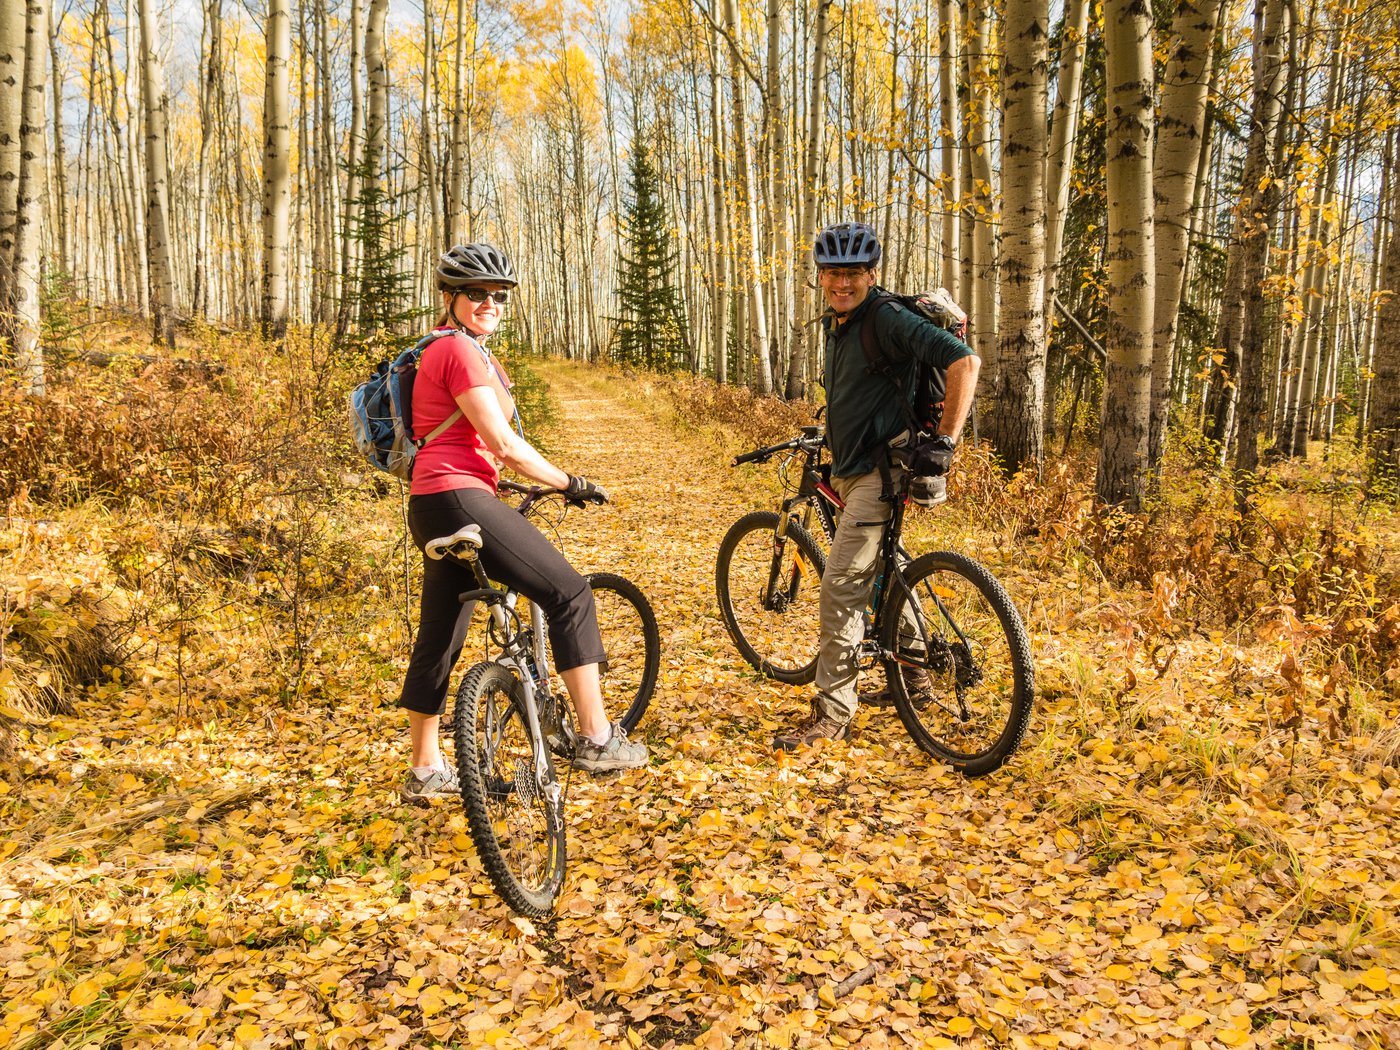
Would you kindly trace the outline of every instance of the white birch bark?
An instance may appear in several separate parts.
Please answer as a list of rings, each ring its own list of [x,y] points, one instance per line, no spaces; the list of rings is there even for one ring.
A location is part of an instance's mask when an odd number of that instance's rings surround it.
[[[731,56],[731,85],[737,189],[745,222],[742,238],[744,247],[738,276],[747,284],[749,323],[740,335],[748,341],[751,361],[756,371],[751,384],[759,393],[766,395],[773,393],[767,318],[760,279],[761,267],[759,252],[761,237],[755,188],[753,184],[745,102],[746,72],[743,59],[738,50],[736,0],[724,0],[723,9]]]
[[[941,213],[941,283],[957,301],[962,291],[959,232],[961,188],[957,125],[957,86],[958,39],[956,17],[957,7],[952,0],[939,0],[939,33],[938,44],[941,170],[940,193]]]
[[[1104,11],[1108,118],[1106,168],[1108,215],[1108,321],[1106,337],[1106,364],[1096,493],[1105,504],[1137,512],[1146,481],[1153,328],[1152,143],[1153,101],[1152,12],[1145,0],[1106,0]]]
[[[47,77],[48,0],[27,0],[23,84],[19,133],[20,157],[16,202],[14,254],[9,261],[14,266],[14,366],[32,394],[41,395],[45,392],[45,374],[40,335],[40,243],[43,221],[43,200],[46,180],[45,159],[45,93]]]
[[[73,277],[75,265],[72,250],[72,220],[69,215],[69,196],[63,106],[64,78],[59,56],[58,39],[62,24],[62,18],[55,23],[53,5],[48,4],[48,47],[52,93],[53,148],[50,169],[54,185],[51,211],[54,223],[52,242],[58,270]]]
[[[289,0],[268,0],[265,33],[266,62],[263,117],[264,131],[263,171],[263,258],[261,320],[263,337],[279,343],[285,337],[288,321],[288,272],[290,189],[290,121],[289,114],[291,30]]]
[[[726,150],[721,117],[722,101],[722,81],[717,31],[708,35],[710,95],[710,131],[713,166],[711,184],[714,216],[711,239],[713,278],[712,282],[714,303],[711,338],[715,378],[721,385],[729,381],[727,343],[730,308],[729,295],[729,229],[726,188]]]
[[[346,177],[341,235],[341,291],[338,329],[343,334],[353,319],[355,296],[346,292],[359,287],[359,247],[355,236],[359,208],[365,132],[364,123],[364,0],[349,0],[351,13],[349,78],[350,82],[351,118],[347,136],[346,157]]]
[[[1164,452],[1172,381],[1173,357],[1202,142],[1200,131],[1204,121],[1211,79],[1210,70],[1221,0],[1180,0],[1172,25],[1161,95],[1161,107],[1154,158],[1154,271],[1156,284],[1151,405],[1148,452],[1149,465],[1158,465]]]
[[[993,136],[992,76],[990,68],[991,10],[988,5],[975,4],[970,15],[971,27],[966,56],[969,85],[969,108],[965,125],[971,172],[965,217],[970,217],[972,232],[972,282],[964,294],[969,303],[969,341],[983,358],[983,376],[994,385],[998,369],[996,338],[997,325],[996,280],[997,267],[995,229],[996,191],[991,163]]]
[[[819,165],[824,152],[826,61],[832,0],[817,0],[812,39],[811,79],[807,104],[807,124],[804,148],[799,249],[804,253],[804,261],[809,261],[818,225],[817,204],[820,174]],[[816,352],[817,340],[816,326],[811,326],[804,341],[794,343],[794,367],[805,395],[808,363]],[[806,290],[804,313],[810,318],[820,311],[818,290],[813,286]]]
[[[25,69],[25,32],[27,5],[17,0],[9,0],[0,4],[0,338],[10,328],[8,316],[13,308],[14,284],[13,260],[15,239],[16,209],[19,188],[21,107]]]
[[[1088,0],[1066,0],[1056,100],[1052,112],[1052,125],[1047,161],[1046,191],[1047,201],[1046,224],[1046,317],[1053,316],[1054,298],[1057,293],[1065,216],[1068,210],[1070,184],[1081,113],[1083,72],[1087,41]]]
[[[1049,6],[1047,0],[1007,0],[1003,25],[1004,45],[1003,185],[999,341],[994,410],[988,430],[1008,472],[1042,467],[1045,391],[1045,215],[1046,123]]]
[[[174,299],[169,230],[168,152],[167,119],[168,104],[159,57],[155,19],[150,0],[139,0],[140,38],[142,85],[146,131],[146,185],[147,197],[146,220],[148,264],[151,284],[151,301],[154,338],[174,348]]]

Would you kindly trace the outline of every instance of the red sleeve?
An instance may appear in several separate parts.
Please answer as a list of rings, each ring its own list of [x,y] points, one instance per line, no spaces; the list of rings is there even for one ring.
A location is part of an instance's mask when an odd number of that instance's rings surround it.
[[[454,399],[472,387],[491,385],[491,372],[480,347],[467,336],[459,333],[439,340],[431,348],[442,351],[433,355],[433,365],[440,383]]]

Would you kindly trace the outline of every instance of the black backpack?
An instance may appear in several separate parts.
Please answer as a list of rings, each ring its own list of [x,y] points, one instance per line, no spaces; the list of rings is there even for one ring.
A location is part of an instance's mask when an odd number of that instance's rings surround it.
[[[880,289],[869,309],[869,315],[862,326],[861,344],[870,372],[882,375],[898,389],[900,385],[892,370],[892,364],[878,345],[874,324],[874,315],[887,304],[895,304],[897,308],[909,309],[962,339],[966,335],[967,316],[944,288],[932,292],[903,295]],[[912,403],[900,398],[912,436],[935,433],[941,419],[945,390],[945,370],[918,362],[916,381]]]

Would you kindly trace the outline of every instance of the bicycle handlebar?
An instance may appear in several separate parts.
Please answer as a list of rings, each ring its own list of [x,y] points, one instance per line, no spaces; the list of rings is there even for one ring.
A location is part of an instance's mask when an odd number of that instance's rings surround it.
[[[735,466],[753,462],[763,462],[776,453],[794,449],[809,451],[820,448],[824,443],[824,433],[821,427],[803,427],[803,435],[778,444],[746,453],[735,458],[730,465]]]
[[[571,497],[565,489],[523,484],[505,479],[499,479],[497,483],[498,490],[522,495],[525,497],[516,509],[523,514],[527,512],[541,499],[552,496],[561,496],[568,505],[574,507],[581,507],[591,502],[600,504],[604,501],[591,497]]]

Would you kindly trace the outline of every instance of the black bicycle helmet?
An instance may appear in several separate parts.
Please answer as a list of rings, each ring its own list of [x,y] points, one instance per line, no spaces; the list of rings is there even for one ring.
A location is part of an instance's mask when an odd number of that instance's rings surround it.
[[[817,233],[813,248],[814,261],[818,267],[873,267],[879,262],[882,252],[875,230],[866,223],[848,222],[830,226]]]
[[[440,289],[453,290],[468,286],[486,284],[503,284],[513,287],[518,285],[511,263],[505,254],[493,245],[482,242],[455,246],[442,255],[436,269]]]

